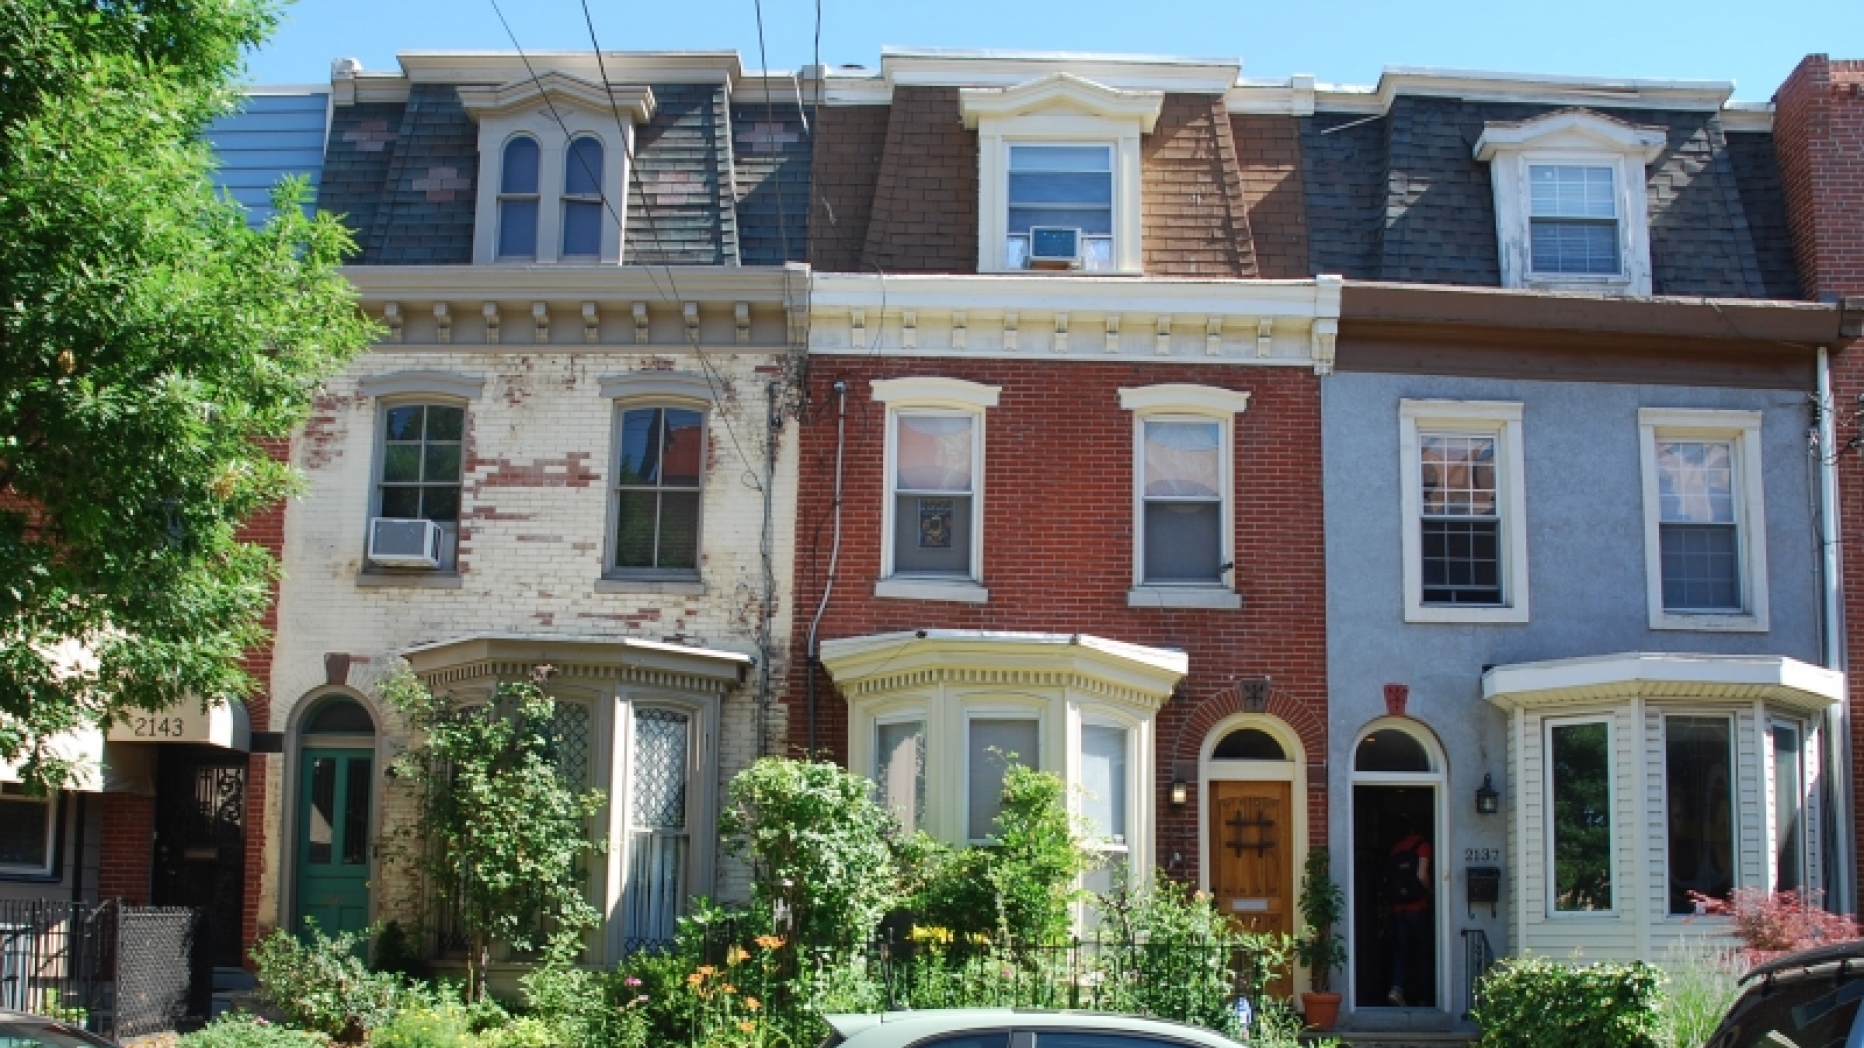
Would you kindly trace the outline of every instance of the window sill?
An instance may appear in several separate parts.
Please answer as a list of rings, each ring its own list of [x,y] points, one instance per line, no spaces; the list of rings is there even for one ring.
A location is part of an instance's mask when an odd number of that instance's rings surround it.
[[[1179,587],[1161,586],[1135,586],[1127,592],[1127,605],[1132,608],[1185,608],[1223,610],[1236,610],[1242,607],[1242,596],[1232,590],[1220,587],[1186,586]]]
[[[1530,621],[1527,607],[1451,606],[1408,604],[1405,609],[1404,620],[1409,623],[1442,624],[1525,624]]]
[[[883,579],[876,582],[874,592],[875,597],[885,598],[973,603],[988,603],[989,589],[968,580],[945,581],[926,579]]]
[[[64,878],[61,874],[43,870],[36,871],[20,870],[0,870],[0,882],[13,883],[57,884],[63,882]]]
[[[1651,616],[1649,626],[1652,630],[1765,633],[1770,629],[1766,618],[1748,613],[1677,613],[1654,611]]]
[[[606,576],[595,580],[594,592],[601,594],[660,594],[702,596],[707,592],[706,584],[701,579],[653,579],[622,576]]]
[[[1146,276],[1142,269],[1110,269],[1104,270],[1015,268],[1005,267],[981,271],[986,275],[1034,275],[1061,279],[1091,277],[1140,278]]]
[[[1606,276],[1531,274],[1523,281],[1527,289],[1552,291],[1567,290],[1578,290],[1630,295],[1634,292],[1633,283],[1629,278],[1621,276]]]
[[[358,588],[412,589],[460,589],[463,585],[463,577],[457,572],[438,571],[417,573],[395,573],[364,570],[356,574],[355,583]]]

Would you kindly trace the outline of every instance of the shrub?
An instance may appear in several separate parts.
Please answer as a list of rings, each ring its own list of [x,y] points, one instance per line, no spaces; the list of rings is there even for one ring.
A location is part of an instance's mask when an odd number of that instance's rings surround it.
[[[1739,978],[1745,966],[1738,952],[1703,939],[1685,939],[1670,943],[1662,964],[1666,978],[1660,1003],[1659,1038],[1665,1048],[1702,1048],[1740,992]]]
[[[872,800],[872,783],[833,764],[765,757],[734,778],[729,786],[730,806],[720,819],[720,831],[736,852],[750,859],[763,871],[754,888],[761,912],[787,911],[794,936],[803,943],[849,951],[865,940],[895,901],[895,868],[888,840],[894,826],[892,817]]]
[[[1692,898],[1706,915],[1732,917],[1732,932],[1745,946],[1751,964],[1780,953],[1797,951],[1831,943],[1860,938],[1858,925],[1850,915],[1834,914],[1822,907],[1823,893],[1815,890],[1789,890],[1770,894],[1761,888],[1736,888],[1727,901],[1692,893]]]
[[[1481,1000],[1472,1015],[1480,1031],[1478,1048],[1517,1048],[1530,1043],[1538,1048],[1658,1048],[1658,1001],[1661,977],[1657,969],[1642,962],[1577,964],[1556,962],[1540,957],[1515,957],[1500,962],[1483,981]]]
[[[371,971],[359,957],[359,948],[366,936],[351,932],[329,937],[307,919],[307,941],[301,941],[280,929],[253,946],[259,999],[284,1014],[290,1025],[357,1042],[362,1032],[384,1024],[393,1015],[402,986],[394,975]]]
[[[368,1048],[477,1048],[469,1027],[469,1018],[463,1009],[456,1005],[443,1005],[438,1007],[414,1007],[397,1012],[389,1022],[369,1032]]]
[[[245,1013],[231,1013],[220,1017],[202,1029],[180,1038],[177,1048],[326,1048],[330,1040],[321,1034],[292,1029]]]
[[[565,1040],[553,1023],[541,1018],[527,1016],[512,1020],[502,1027],[487,1031],[478,1037],[478,1048],[583,1048],[600,1044],[596,1041]]]

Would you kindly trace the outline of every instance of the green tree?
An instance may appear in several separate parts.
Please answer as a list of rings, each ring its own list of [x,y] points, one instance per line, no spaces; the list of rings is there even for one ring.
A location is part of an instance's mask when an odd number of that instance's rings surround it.
[[[468,992],[472,1001],[484,998],[486,967],[494,941],[526,950],[548,947],[555,956],[573,955],[583,931],[598,924],[599,914],[586,898],[582,858],[602,848],[590,835],[589,822],[605,802],[601,791],[583,791],[563,779],[557,759],[560,740],[554,726],[554,702],[542,689],[549,667],[538,667],[529,682],[501,685],[494,702],[470,704],[434,694],[405,670],[385,684],[384,697],[404,715],[422,740],[396,759],[397,777],[412,783],[418,798],[420,817],[407,831],[442,898],[461,901],[460,922],[469,939]]]
[[[51,736],[125,710],[240,697],[254,686],[239,664],[245,651],[264,637],[261,622],[276,567],[265,550],[236,538],[239,522],[293,491],[293,473],[266,450],[304,417],[317,382],[366,346],[373,332],[336,267],[354,244],[335,219],[304,217],[302,184],[281,187],[277,219],[249,230],[243,209],[215,194],[203,126],[233,106],[242,51],[264,40],[278,19],[270,0],[0,0],[0,500],[0,760],[23,760],[30,779],[51,786],[69,771],[43,747]]]
[[[756,901],[766,914],[787,909],[793,939],[812,948],[852,949],[870,935],[896,899],[894,858],[888,843],[894,828],[893,818],[872,799],[872,783],[833,764],[764,757],[735,777],[729,785],[730,806],[720,819],[720,833],[734,849],[757,864]]]

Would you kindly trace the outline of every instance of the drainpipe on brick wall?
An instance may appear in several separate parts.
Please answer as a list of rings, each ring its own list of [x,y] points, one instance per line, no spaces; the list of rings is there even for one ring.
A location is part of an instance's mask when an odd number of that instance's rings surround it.
[[[817,634],[819,625],[828,605],[836,576],[841,533],[842,513],[843,463],[847,385],[845,381],[838,381],[832,386],[838,398],[837,439],[833,497],[833,534],[830,557],[823,595],[810,625],[807,643],[807,704],[809,759],[817,759],[817,703],[815,681],[815,670],[817,663]]]
[[[774,618],[775,582],[773,559],[773,496],[777,441],[781,430],[782,418],[778,382],[767,383],[767,404],[765,473],[763,487],[763,517],[760,538],[763,594],[761,616],[757,638],[759,650],[759,685],[756,717],[757,753],[760,758],[768,754],[771,678],[774,645],[771,635],[771,626]]]
[[[1844,673],[1846,668],[1841,580],[1841,546],[1838,517],[1838,444],[1828,348],[1820,346],[1816,358],[1818,410],[1820,571],[1821,591],[1821,635],[1824,665]],[[1836,777],[1829,803],[1832,809],[1831,867],[1836,875],[1828,887],[1826,903],[1834,912],[1853,913],[1856,897],[1854,846],[1848,803],[1854,798],[1848,700],[1835,704],[1827,713],[1827,765]]]

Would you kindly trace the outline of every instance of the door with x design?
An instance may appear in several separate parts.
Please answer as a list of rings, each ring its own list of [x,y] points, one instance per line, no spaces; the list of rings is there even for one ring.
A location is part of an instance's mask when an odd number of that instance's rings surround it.
[[[1293,828],[1291,817],[1291,784],[1287,782],[1218,782],[1210,784],[1209,828],[1211,883],[1215,904],[1242,928],[1261,933],[1291,934],[1294,930]],[[1284,973],[1270,981],[1269,993],[1284,996],[1291,991]]]

